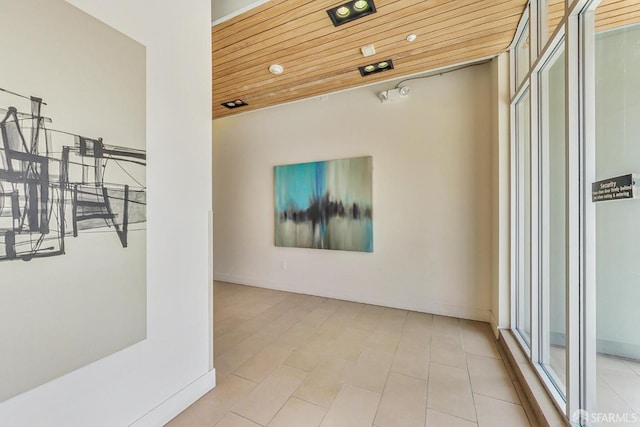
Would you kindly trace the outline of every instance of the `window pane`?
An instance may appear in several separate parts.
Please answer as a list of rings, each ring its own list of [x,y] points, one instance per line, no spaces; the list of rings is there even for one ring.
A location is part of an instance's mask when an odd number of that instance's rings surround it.
[[[528,21],[515,47],[515,65],[516,87],[520,85],[529,71],[530,65],[530,55],[529,24]]]
[[[565,0],[547,0],[542,2],[543,8],[543,14],[541,22],[541,49],[545,45],[561,22],[565,14]]]
[[[517,295],[516,328],[527,344],[530,345],[531,327],[530,321],[531,317],[531,149],[530,126],[530,103],[528,88],[516,105],[515,111],[516,127],[517,173],[517,208],[516,212],[518,241],[517,248],[517,278],[516,291]]]
[[[615,414],[620,422],[636,414],[636,422],[640,420],[640,369],[640,200],[616,200],[596,203],[596,310],[597,390],[596,403],[598,412]],[[596,165],[596,181],[633,173],[640,173],[640,19],[640,1],[611,1],[603,0],[596,10],[595,61],[596,85],[595,89]]]
[[[565,366],[566,354],[566,281],[567,265],[566,242],[567,201],[566,194],[565,101],[565,66],[564,43],[563,41],[552,55],[551,59],[544,67],[540,74],[542,109],[542,174],[543,180],[542,193],[542,266],[542,288],[541,311],[542,329],[541,362],[560,393],[565,396],[566,370]]]

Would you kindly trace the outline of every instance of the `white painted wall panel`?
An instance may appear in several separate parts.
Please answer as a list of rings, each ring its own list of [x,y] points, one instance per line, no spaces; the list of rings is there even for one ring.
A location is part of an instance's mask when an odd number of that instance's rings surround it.
[[[216,280],[227,281],[489,321],[491,304],[491,147],[492,135],[491,70],[488,64],[406,83],[411,87],[410,97],[382,104],[376,95],[378,91],[393,87],[396,81],[330,95],[328,100],[314,99],[216,120],[213,124],[214,168],[214,270]],[[374,250],[372,254],[274,247],[274,223],[273,166],[283,164],[373,155],[373,196]],[[284,260],[288,269],[281,268]]]

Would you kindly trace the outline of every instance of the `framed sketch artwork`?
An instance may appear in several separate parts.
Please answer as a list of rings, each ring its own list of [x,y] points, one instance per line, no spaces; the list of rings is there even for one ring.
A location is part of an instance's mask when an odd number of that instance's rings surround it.
[[[4,41],[0,71],[0,297],[0,402],[138,342],[146,337],[146,52],[144,46],[62,0],[0,0],[0,38]]]

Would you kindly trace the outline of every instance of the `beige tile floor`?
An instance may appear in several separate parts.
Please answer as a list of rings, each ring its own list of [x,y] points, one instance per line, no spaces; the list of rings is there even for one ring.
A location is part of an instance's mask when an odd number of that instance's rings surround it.
[[[598,412],[608,414],[619,414],[624,417],[625,425],[632,427],[640,427],[640,363],[601,354],[598,354],[596,363],[597,369],[597,384],[596,405]],[[613,425],[615,423],[600,422],[598,426]]]
[[[631,427],[640,427],[640,362],[620,358],[606,354],[598,353],[596,359],[597,388],[596,393],[596,411],[606,417],[610,415],[623,417],[624,425]],[[566,374],[565,347],[552,346],[551,351],[551,359],[555,361],[552,365],[563,378]],[[622,422],[600,422],[593,425],[600,426],[620,425]]]
[[[171,427],[339,427],[358,427],[535,426],[519,385],[503,359],[487,324],[453,318],[356,303],[216,282],[215,288],[214,354],[218,385],[167,425]]]

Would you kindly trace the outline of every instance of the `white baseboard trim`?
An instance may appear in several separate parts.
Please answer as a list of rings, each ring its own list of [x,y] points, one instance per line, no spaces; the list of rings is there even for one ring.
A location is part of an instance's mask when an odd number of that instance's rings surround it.
[[[142,417],[130,424],[130,427],[158,427],[164,425],[174,418],[201,397],[216,386],[216,379],[215,368],[203,375],[184,388],[154,408]]]
[[[320,289],[306,288],[302,289],[298,286],[269,280],[243,277],[221,273],[214,273],[214,280],[217,281],[296,293],[349,301],[367,304],[400,309],[465,319],[485,322],[489,323],[491,319],[491,314],[490,310],[486,310],[468,307],[464,307],[432,301],[426,304],[395,304],[389,301],[378,300],[366,296],[343,294],[336,294]]]

